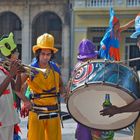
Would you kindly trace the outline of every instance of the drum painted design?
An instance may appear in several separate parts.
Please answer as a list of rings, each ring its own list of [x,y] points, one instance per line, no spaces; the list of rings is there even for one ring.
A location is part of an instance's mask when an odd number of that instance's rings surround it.
[[[105,94],[110,94],[111,102],[114,105],[119,106],[123,106],[128,104],[135,100],[137,98],[139,98],[139,82],[137,73],[135,71],[128,67],[120,64],[105,62],[96,62],[92,61],[83,64],[75,69],[70,86],[71,93],[70,93],[67,106],[70,114],[72,115],[75,120],[84,125],[88,127],[97,129],[102,130],[115,130],[124,128],[133,123],[137,118],[139,113],[138,112],[128,113],[117,114],[110,118],[107,116],[101,116],[99,112],[99,111],[103,109],[102,103],[104,102]]]
[[[94,70],[94,68],[92,64],[90,64],[86,67],[81,67],[78,69],[79,70],[74,73],[75,74],[75,78],[73,80],[73,84],[77,85],[78,84],[86,81],[84,80],[88,77],[92,76],[92,74]]]

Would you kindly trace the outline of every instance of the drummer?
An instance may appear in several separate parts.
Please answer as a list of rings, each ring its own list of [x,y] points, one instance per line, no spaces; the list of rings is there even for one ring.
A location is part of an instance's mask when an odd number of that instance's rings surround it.
[[[79,47],[77,59],[78,61],[75,67],[75,68],[79,66],[84,62],[89,61],[87,60],[97,59],[98,52],[96,51],[96,47],[91,41],[87,39],[84,39],[80,42]],[[78,122],[76,131],[75,136],[77,140],[92,140],[91,130],[87,127],[83,126],[83,125],[79,123]]]
[[[90,60],[94,60],[97,59],[98,53],[98,51],[96,51],[96,47],[91,41],[87,39],[83,39],[80,43],[79,45],[78,52],[77,60],[78,60],[77,64],[76,64],[74,69],[75,69],[81,65],[81,64],[86,62]],[[94,139],[98,140],[102,139],[103,134],[102,131],[92,130],[85,126],[79,123],[77,125],[75,136],[77,140],[93,140],[91,139],[96,140]],[[107,139],[105,140],[112,140],[113,138],[112,136],[112,139],[109,139],[108,135],[106,135]],[[111,135],[114,136],[114,133]],[[109,132],[108,134],[110,134]]]
[[[129,104],[125,106],[121,107],[114,106],[114,105],[108,108],[104,109],[100,111],[100,114],[104,116],[109,115],[109,117],[111,117],[116,114],[127,112],[135,112],[140,111],[140,99],[138,99]],[[136,38],[137,40],[137,45],[140,49],[140,15],[139,13],[135,19],[135,30],[136,30],[131,36],[131,38]],[[140,118],[139,118],[136,124],[134,135],[134,136],[133,140],[140,140],[140,131],[139,133],[140,127]]]

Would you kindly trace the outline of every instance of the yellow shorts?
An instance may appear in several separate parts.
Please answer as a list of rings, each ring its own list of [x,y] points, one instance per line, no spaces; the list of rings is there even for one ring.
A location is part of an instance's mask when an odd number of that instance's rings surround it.
[[[29,116],[29,120],[28,127],[29,125],[28,132],[28,140],[62,140],[61,127],[60,122],[60,118],[58,117],[44,120],[40,120],[37,118],[37,114],[33,112],[30,111]]]

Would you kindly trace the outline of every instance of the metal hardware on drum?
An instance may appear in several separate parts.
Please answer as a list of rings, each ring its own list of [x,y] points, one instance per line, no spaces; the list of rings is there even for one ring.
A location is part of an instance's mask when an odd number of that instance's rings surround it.
[[[89,85],[87,84],[89,80],[89,70],[90,61],[86,62],[89,64],[85,66],[87,66],[87,72],[88,74],[86,75],[85,82],[85,87],[87,87]]]
[[[117,79],[117,83],[118,81],[117,85],[119,85],[119,83],[120,71],[119,72],[120,68],[118,63],[117,67],[118,65],[118,69],[117,72],[118,70]]]
[[[105,81],[105,71],[106,63],[103,68],[104,68],[103,74],[103,78],[102,83],[106,82]]]
[[[87,85],[86,81],[84,87],[88,87],[88,83]]]

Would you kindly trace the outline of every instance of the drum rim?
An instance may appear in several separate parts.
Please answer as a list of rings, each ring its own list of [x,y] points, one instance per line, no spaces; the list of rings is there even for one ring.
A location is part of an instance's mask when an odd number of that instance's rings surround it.
[[[71,112],[70,111],[69,106],[69,102],[68,104],[70,96],[72,96],[72,94],[70,94],[67,101],[66,106],[69,113],[74,120],[80,124],[81,124],[86,127],[92,129],[104,131],[108,131],[112,130],[115,131],[126,128],[131,125],[137,121],[140,115],[140,111],[138,114],[136,118],[135,118],[133,122],[123,127],[115,129],[106,129],[108,130],[103,129],[99,129],[87,126],[84,124],[80,122],[74,117],[73,116]],[[129,93],[129,95],[134,98],[135,99],[139,98],[137,97],[136,97],[132,94],[130,95],[130,93],[131,93],[133,92],[131,92],[126,89],[124,90],[125,89],[119,86],[120,89],[123,89],[124,92],[128,91]],[[109,85],[113,85],[115,88],[115,85],[108,83],[102,82],[100,83],[89,83],[89,85],[96,84],[103,84],[109,86]],[[84,86],[85,85],[82,85],[78,87],[72,91],[69,92],[74,92],[74,91],[79,89],[80,88]],[[132,95],[134,96],[131,96]]]
[[[110,82],[96,81],[92,81],[94,82],[91,82],[81,85],[73,90],[69,91],[72,92],[73,92],[81,88],[87,84],[90,85],[94,84],[93,85],[97,84],[95,85],[102,85],[100,84],[110,86],[110,84],[112,88],[113,87],[117,88],[117,87],[125,92],[127,92],[130,96],[133,95],[132,97],[135,99],[138,99],[138,97],[134,96],[133,92],[125,88],[124,88],[118,84],[117,86],[117,84],[113,84]],[[71,95],[70,94],[70,96],[71,96]]]

